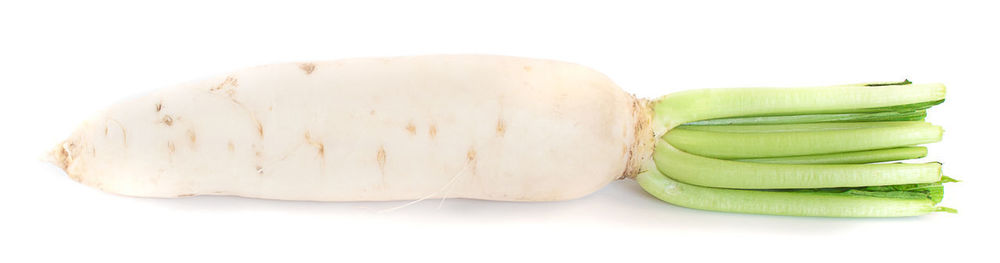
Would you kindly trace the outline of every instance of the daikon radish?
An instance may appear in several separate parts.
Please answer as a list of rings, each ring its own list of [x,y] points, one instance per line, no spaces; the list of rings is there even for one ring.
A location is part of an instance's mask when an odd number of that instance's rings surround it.
[[[942,176],[939,164],[871,164],[867,162],[920,158],[927,151],[913,145],[941,140],[940,127],[922,123],[925,109],[943,100],[944,86],[937,84],[886,83],[786,89],[772,88],[725,89],[686,91],[654,100],[639,99],[622,90],[603,74],[579,65],[555,61],[500,56],[446,55],[409,57],[352,59],[262,66],[168,88],[117,104],[93,116],[50,153],[51,160],[76,181],[108,192],[141,197],[177,197],[197,195],[229,195],[273,199],[327,201],[367,201],[460,198],[518,201],[549,201],[579,198],[619,179],[636,179],[649,193],[668,202],[700,209],[754,213],[817,216],[908,216],[949,209],[934,206],[940,201]]]

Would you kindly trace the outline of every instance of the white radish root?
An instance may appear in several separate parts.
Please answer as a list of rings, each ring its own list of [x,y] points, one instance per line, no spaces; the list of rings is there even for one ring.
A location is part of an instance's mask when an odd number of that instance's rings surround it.
[[[86,121],[71,136],[52,151],[52,159],[74,180],[109,192],[131,196],[170,197],[197,195],[232,195],[270,199],[336,201],[411,200],[423,198],[464,198],[522,201],[564,200],[585,196],[614,180],[636,175],[640,164],[651,155],[653,136],[647,103],[624,92],[603,74],[573,63],[499,56],[451,55],[386,58],[374,58],[262,66],[154,92],[149,95],[120,103]]]

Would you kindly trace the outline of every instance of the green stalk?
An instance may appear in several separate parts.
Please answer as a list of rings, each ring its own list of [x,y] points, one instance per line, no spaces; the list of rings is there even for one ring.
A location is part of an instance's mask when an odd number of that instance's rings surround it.
[[[884,217],[920,215],[937,211],[955,212],[952,208],[934,207],[944,197],[941,183],[952,180],[942,176],[940,163],[905,164],[901,163],[869,163],[921,158],[927,154],[926,148],[908,146],[940,141],[942,128],[922,122],[928,108],[943,102],[945,90],[942,84],[915,84],[905,82],[861,84],[805,88],[763,88],[692,90],[664,96],[653,104],[654,135],[658,138],[653,155],[636,179],[645,190],[663,201],[682,206],[707,210],[780,215],[847,217]]]
[[[833,123],[811,124],[730,126],[709,126],[679,127],[672,130],[663,137],[670,145],[689,153],[707,157],[723,159],[741,159],[824,154],[872,150],[916,145],[940,141],[942,134],[942,128],[923,122],[878,122],[874,123]]]
[[[941,84],[909,84],[876,86],[856,85],[801,88],[753,88],[731,89],[710,89],[683,91],[661,97],[654,106],[654,116],[653,123],[658,137],[670,129],[686,123],[714,119],[753,116],[771,116],[817,114],[832,114],[912,111],[916,108],[927,107],[944,99],[945,87]]]
[[[739,125],[722,125],[700,126],[689,126],[685,125],[679,126],[670,131],[682,130],[727,133],[765,133],[788,132],[836,131],[841,130],[875,128],[891,128],[921,126],[934,126],[928,123],[920,121],[887,121],[885,122],[853,122],[831,123],[804,123],[782,124],[771,124],[761,125],[757,124]]]
[[[778,215],[834,217],[897,217],[922,215],[933,212],[956,212],[952,208],[936,207],[933,198],[896,198],[847,193],[796,192],[741,190],[704,187],[681,183],[661,174],[655,167],[647,167],[646,171],[638,175],[636,179],[642,188],[655,197],[671,204],[690,208],[715,211]]]
[[[825,188],[830,187],[854,187],[935,182],[941,180],[941,165],[937,163],[907,164],[900,163],[882,164],[778,164],[742,162],[716,159],[699,156],[683,152],[661,140],[656,145],[653,157],[657,169],[662,173],[678,181],[695,185],[724,188],[755,189]]]
[[[763,158],[741,159],[737,159],[733,161],[759,163],[786,164],[860,164],[904,160],[922,158],[928,153],[926,147],[902,147],[895,148],[853,152],[813,155]]]
[[[813,114],[774,116],[738,117],[726,118],[698,121],[685,123],[683,126],[717,125],[735,125],[758,124],[777,124],[800,123],[848,122],[890,121],[922,121],[926,116],[926,111],[922,109],[917,110],[907,111],[900,112],[892,111],[858,113],[826,114]]]

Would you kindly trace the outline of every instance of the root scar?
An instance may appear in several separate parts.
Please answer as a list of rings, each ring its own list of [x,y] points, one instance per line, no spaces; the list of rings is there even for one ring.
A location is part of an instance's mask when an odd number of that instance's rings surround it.
[[[234,76],[230,76],[225,77],[224,81],[217,85],[211,88],[210,87],[210,91],[218,91],[223,89],[227,87],[233,88],[238,87],[238,79]]]
[[[496,126],[496,133],[498,137],[503,137],[506,131],[506,124],[505,124],[503,119],[499,117]]]
[[[376,155],[376,160],[378,164],[380,175],[381,183],[382,187],[385,187],[386,183],[385,178],[385,170],[386,152],[384,148],[384,146],[379,146],[379,148]]]
[[[312,73],[316,68],[316,65],[312,63],[303,63],[299,65],[299,68],[304,71],[305,71],[306,75],[308,75]]]
[[[309,131],[305,131],[304,137],[307,143],[317,148],[318,150],[318,155],[321,159],[325,157],[325,147],[322,141],[318,141],[313,139]]]
[[[411,122],[410,123],[409,122],[405,128],[411,135],[415,135],[416,133],[416,129],[415,125]]]
[[[196,133],[192,130],[189,129],[187,132],[187,135],[191,143],[193,144],[197,142],[197,137]]]
[[[383,146],[380,146],[377,152],[377,154],[376,158],[380,171],[381,169],[384,173],[384,168],[386,160],[386,152]]]
[[[475,162],[477,153],[474,149],[470,149],[467,153],[467,161],[471,162]]]

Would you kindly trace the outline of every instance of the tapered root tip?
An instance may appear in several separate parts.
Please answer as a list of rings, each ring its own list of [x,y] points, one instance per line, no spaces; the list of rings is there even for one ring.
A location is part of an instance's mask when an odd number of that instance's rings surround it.
[[[49,151],[41,156],[40,157],[41,160],[52,164],[64,170],[66,170],[69,165],[71,158],[67,144],[64,142],[58,144]]]

